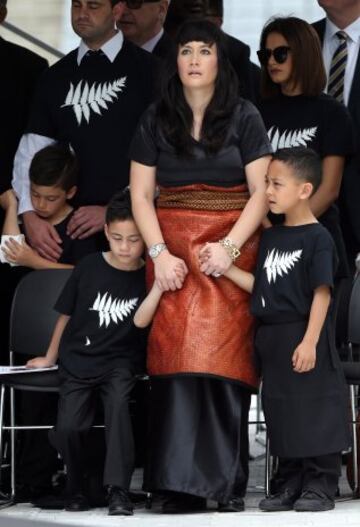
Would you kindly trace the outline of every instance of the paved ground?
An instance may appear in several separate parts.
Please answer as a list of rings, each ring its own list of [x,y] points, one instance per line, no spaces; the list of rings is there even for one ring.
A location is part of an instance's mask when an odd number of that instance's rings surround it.
[[[208,512],[188,515],[161,515],[157,503],[150,512],[143,507],[136,509],[134,516],[130,517],[107,517],[107,509],[95,509],[89,512],[79,513],[73,513],[62,511],[44,511],[33,507],[29,504],[20,504],[0,511],[0,527],[53,527],[57,525],[69,526],[108,527],[118,526],[125,522],[130,527],[242,527],[277,527],[281,526],[288,527],[298,526],[335,527],[360,527],[360,500],[350,500],[350,490],[345,477],[342,477],[340,484],[341,496],[337,503],[334,511],[319,513],[298,513],[294,512],[272,513],[263,513],[258,510],[257,505],[264,493],[264,448],[255,438],[255,429],[251,427],[251,453],[255,458],[250,464],[250,478],[248,494],[246,500],[246,511],[241,513],[223,514],[216,512],[216,504],[210,502]],[[132,489],[140,489],[142,474],[138,469],[133,478]],[[255,410],[251,418],[255,418]]]

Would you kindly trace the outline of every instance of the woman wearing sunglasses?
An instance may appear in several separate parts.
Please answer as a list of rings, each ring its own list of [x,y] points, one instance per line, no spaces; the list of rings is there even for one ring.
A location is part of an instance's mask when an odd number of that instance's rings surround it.
[[[270,19],[262,31],[258,56],[262,69],[261,88],[262,102],[258,105],[274,150],[297,146],[304,146],[313,148],[322,158],[323,174],[323,182],[311,200],[313,212],[329,230],[334,239],[339,258],[337,279],[348,276],[349,271],[344,244],[340,228],[338,210],[335,204],[339,194],[345,160],[353,151],[353,141],[350,117],[344,106],[323,92],[326,85],[326,76],[319,39],[314,29],[307,22],[295,17],[279,18]],[[272,222],[278,222],[276,217],[272,216]]]
[[[243,510],[248,471],[248,447],[247,424],[250,396],[258,381],[252,358],[252,336],[253,320],[249,313],[249,296],[221,275],[234,263],[250,270],[255,264],[258,241],[258,228],[266,212],[265,185],[264,177],[269,161],[270,146],[260,115],[250,102],[238,98],[236,77],[225,51],[224,37],[220,29],[207,20],[186,21],[177,34],[175,53],[169,59],[160,102],[150,107],[140,123],[131,148],[131,188],[134,216],[146,243],[154,266],[156,286],[164,291],[149,335],[148,368],[151,379],[149,458],[145,480],[146,489],[170,492],[163,506],[163,512],[183,512],[205,508],[207,498],[217,501],[222,512]],[[153,198],[156,185],[160,185],[160,193],[155,207]],[[154,279],[149,265],[150,282]]]

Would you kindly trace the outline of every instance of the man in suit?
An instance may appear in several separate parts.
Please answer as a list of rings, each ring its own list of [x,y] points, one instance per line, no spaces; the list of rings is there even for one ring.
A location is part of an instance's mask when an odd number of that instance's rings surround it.
[[[126,38],[147,51],[161,58],[165,58],[169,51],[173,46],[173,41],[165,31],[163,27],[166,17],[170,0],[127,0],[124,12],[117,25],[121,30]]]
[[[39,77],[43,70],[49,65],[45,59],[25,48],[8,41],[0,37],[0,61],[1,67],[0,104],[0,193],[11,187],[12,166],[15,153],[20,139],[26,125],[32,93]],[[0,24],[4,21],[7,15],[7,0],[0,0]]]
[[[355,257],[360,251],[360,211],[359,207],[360,191],[360,68],[360,0],[318,0],[318,4],[325,10],[327,17],[313,24],[323,44],[323,55],[326,71],[329,76],[332,57],[339,43],[337,35],[338,30],[346,33],[347,57],[344,79],[343,101],[348,108],[353,121],[355,134],[355,154],[348,162],[345,168],[341,194],[339,204],[345,242],[347,247],[350,264],[353,264]]]

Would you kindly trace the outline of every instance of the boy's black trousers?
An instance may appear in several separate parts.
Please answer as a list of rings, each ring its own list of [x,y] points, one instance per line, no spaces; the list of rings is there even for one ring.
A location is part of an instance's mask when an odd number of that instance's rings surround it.
[[[91,446],[91,442],[87,441],[90,429],[94,422],[97,406],[96,399],[99,395],[103,406],[104,415],[106,450],[103,482],[105,486],[110,485],[128,489],[134,467],[134,443],[129,408],[129,399],[136,380],[133,373],[129,369],[123,368],[116,368],[101,376],[89,379],[77,379],[61,369],[61,382],[57,422],[56,426],[49,434],[50,440],[62,457],[67,469],[67,491],[72,494],[87,492],[84,486],[84,479],[89,470],[87,464],[92,456],[88,450]]]

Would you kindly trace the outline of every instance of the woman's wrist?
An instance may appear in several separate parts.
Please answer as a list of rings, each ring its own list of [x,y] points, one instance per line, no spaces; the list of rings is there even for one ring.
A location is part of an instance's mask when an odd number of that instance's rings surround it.
[[[226,237],[219,240],[218,243],[223,247],[233,263],[234,263],[239,256],[240,256],[241,252],[234,242],[230,237]]]

